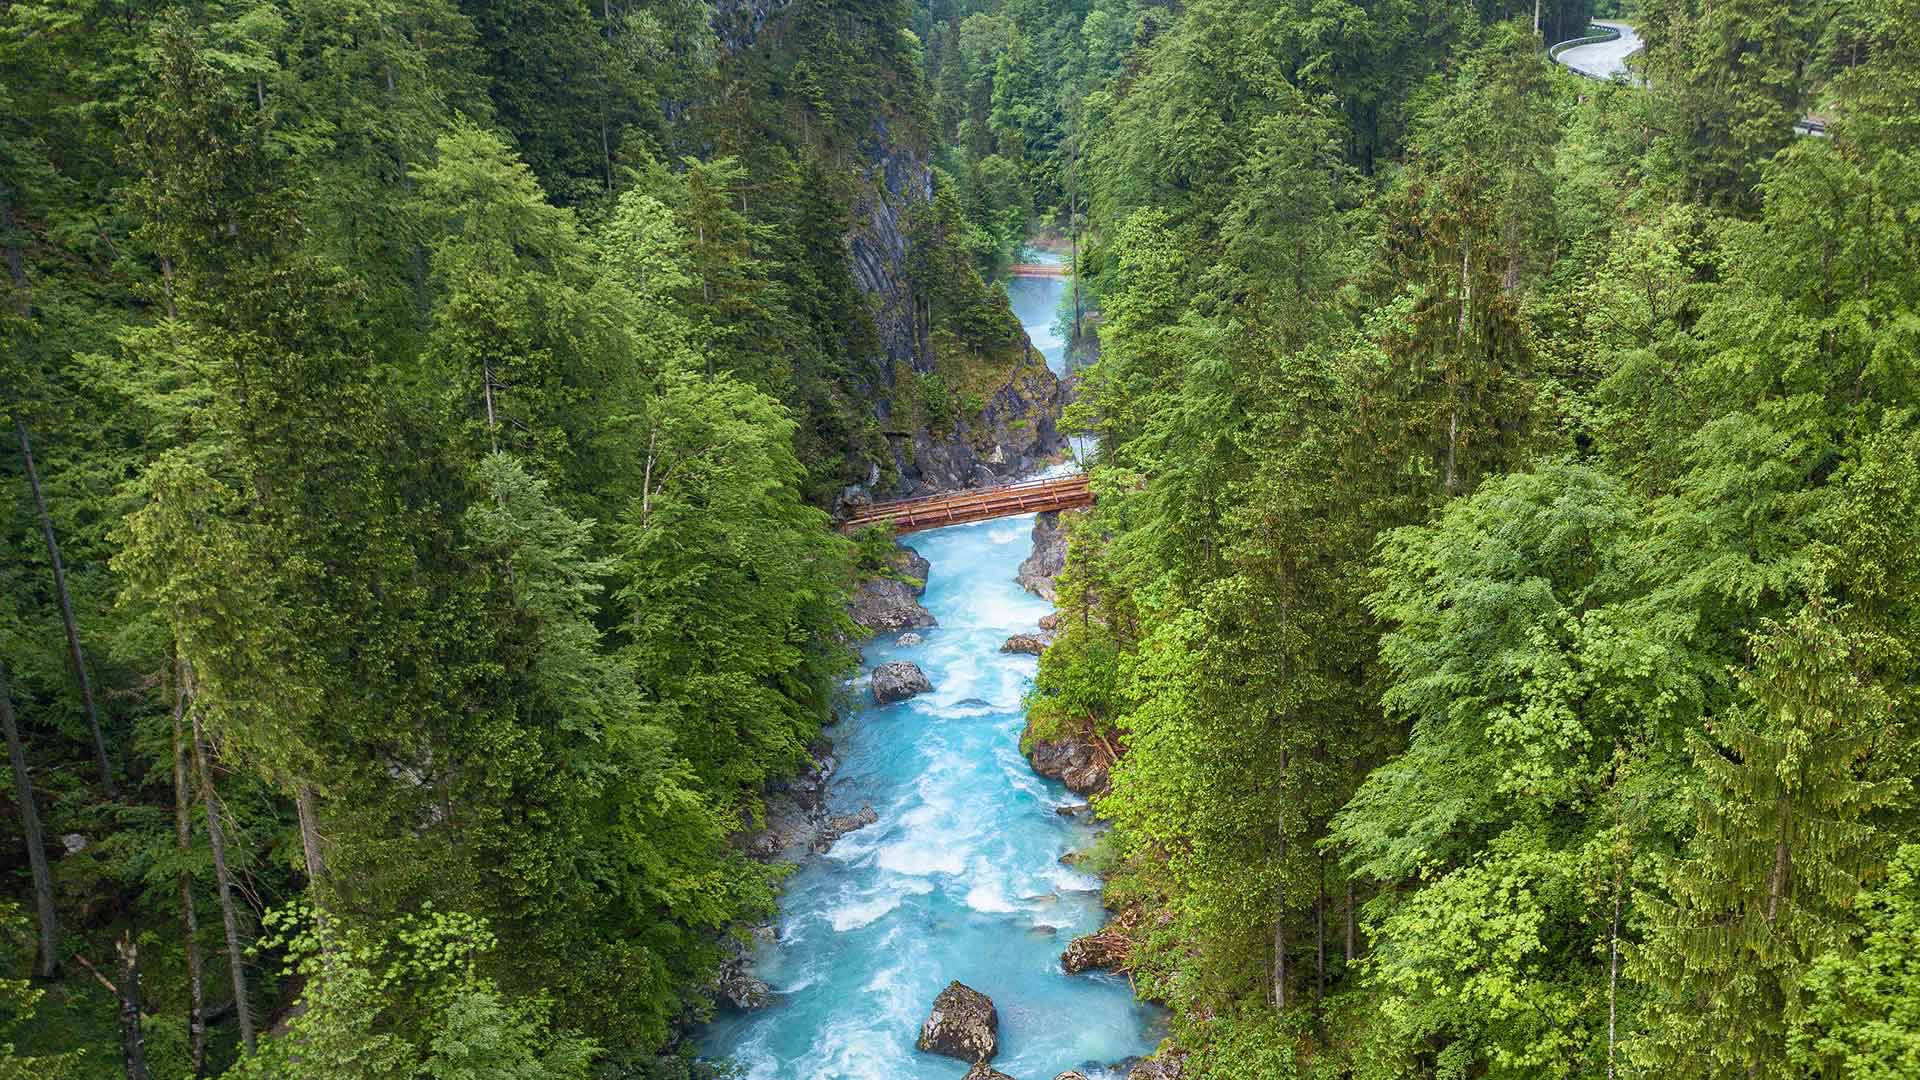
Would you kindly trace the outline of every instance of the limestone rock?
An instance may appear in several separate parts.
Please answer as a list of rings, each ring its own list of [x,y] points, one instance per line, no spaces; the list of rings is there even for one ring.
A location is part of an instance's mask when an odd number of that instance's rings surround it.
[[[1070,975],[1092,970],[1125,969],[1128,958],[1128,943],[1124,936],[1112,930],[1103,930],[1097,933],[1077,937],[1071,941],[1061,957],[1063,967]]]
[[[916,1042],[917,1049],[970,1062],[984,1062],[992,1059],[998,1051],[997,1013],[991,1000],[985,995],[954,980],[936,998]]]
[[[744,845],[749,855],[762,861],[797,856],[809,848],[826,822],[825,795],[830,777],[837,765],[830,746],[823,743],[809,748],[809,763],[797,776],[777,782],[770,787],[765,800],[765,824],[760,830],[744,835]]]
[[[1135,1066],[1128,1074],[1128,1080],[1180,1080],[1184,1075],[1184,1054],[1159,1056],[1149,1059]]]
[[[1108,763],[1104,750],[1089,741],[1075,738],[1057,740],[1033,739],[1027,754],[1031,767],[1041,775],[1060,780],[1074,793],[1083,795],[1098,794],[1106,789],[1108,781]]]
[[[882,705],[905,700],[919,693],[931,691],[933,687],[922,670],[911,661],[895,660],[880,664],[873,672],[871,682],[874,699]]]
[[[849,616],[870,634],[888,633],[934,626],[938,621],[917,600],[925,591],[931,564],[914,549],[896,545],[888,573],[868,579],[860,584],[848,606]]]
[[[1038,656],[1043,652],[1048,643],[1037,635],[1027,634],[1017,634],[1008,638],[999,650],[1004,653],[1021,653]]]
[[[824,853],[839,839],[847,834],[878,822],[877,814],[871,806],[864,806],[856,813],[829,817],[812,844],[815,853]]]
[[[1039,630],[1050,635],[1056,631],[1060,620],[1059,612],[1051,612],[1038,619]]]
[[[1013,1080],[1013,1078],[992,1068],[985,1063],[976,1063],[962,1078],[962,1080]]]
[[[896,641],[896,645],[903,647],[916,647],[922,645],[925,639],[921,634],[910,632],[901,635]]]
[[[1088,1077],[1083,1073],[1077,1070],[1071,1070],[1057,1075],[1053,1080],[1088,1080]]]
[[[1032,533],[1033,551],[1019,566],[1015,581],[1025,589],[1050,601],[1056,600],[1054,580],[1064,566],[1066,555],[1067,535],[1057,510],[1036,515]]]

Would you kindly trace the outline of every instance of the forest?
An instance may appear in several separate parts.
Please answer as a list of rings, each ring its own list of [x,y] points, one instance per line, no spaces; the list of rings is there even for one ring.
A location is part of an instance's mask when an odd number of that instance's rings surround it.
[[[1071,519],[1057,626],[1028,703],[1030,732],[1115,748],[1096,863],[1135,991],[1168,1010],[1160,1076],[1197,1078],[1920,1078],[1920,557],[1920,0],[0,0],[0,709],[9,755],[0,857],[0,1077],[679,1079],[729,1075],[688,1037],[715,1012],[716,973],[775,907],[786,869],[742,844],[845,706],[861,635],[845,605],[891,548],[832,527],[846,504],[968,483],[1041,413],[1008,418],[1002,388],[1036,383],[999,281],[1034,237],[1072,250],[1075,304],[1060,315],[1079,372],[1060,429],[1093,437],[1094,508]],[[1547,55],[1598,17],[1630,20],[1646,43],[1626,81],[1580,80]]]

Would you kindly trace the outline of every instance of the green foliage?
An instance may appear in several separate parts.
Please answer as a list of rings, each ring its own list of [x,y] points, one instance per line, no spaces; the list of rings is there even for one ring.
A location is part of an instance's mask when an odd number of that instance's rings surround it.
[[[1920,933],[1920,846],[1903,845],[1889,862],[1884,883],[1862,892],[1857,901],[1863,934],[1856,948],[1840,947],[1816,956],[1801,983],[1805,1004],[1804,1021],[1791,1033],[1793,1062],[1808,1074],[1859,1080],[1891,1080],[1914,1076],[1920,1068]]]
[[[266,921],[271,933],[261,944],[285,954],[286,973],[303,980],[303,1010],[227,1075],[246,1078],[313,1077],[475,1080],[484,1077],[509,1077],[515,1080],[585,1080],[599,1049],[592,1040],[550,1031],[545,1001],[513,1003],[478,972],[478,962],[499,946],[483,919],[429,909],[379,929],[324,926],[312,922],[312,913],[297,906],[272,913]]]

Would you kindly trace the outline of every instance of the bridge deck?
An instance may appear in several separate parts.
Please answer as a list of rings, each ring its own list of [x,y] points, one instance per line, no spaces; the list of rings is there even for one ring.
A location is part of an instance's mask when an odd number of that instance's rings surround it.
[[[1093,497],[1084,473],[963,492],[872,504],[857,509],[840,525],[843,531],[852,531],[871,525],[889,524],[896,534],[1036,512],[1082,508],[1092,504]]]
[[[1010,276],[1051,277],[1063,277],[1070,276],[1071,270],[1066,264],[1044,263],[1017,263],[1011,265],[1009,269]]]

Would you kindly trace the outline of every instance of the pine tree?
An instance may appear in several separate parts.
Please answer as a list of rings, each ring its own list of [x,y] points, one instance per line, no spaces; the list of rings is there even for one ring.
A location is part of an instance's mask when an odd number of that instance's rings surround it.
[[[1648,901],[1653,931],[1639,960],[1640,973],[1668,995],[1657,1025],[1643,1049],[1650,1064],[1671,1076],[1791,1077],[1786,1040],[1806,1009],[1800,981],[1815,957],[1845,941],[1855,896],[1880,865],[1884,846],[1876,815],[1908,787],[1905,777],[1890,773],[1891,702],[1864,672],[1837,613],[1814,601],[1784,624],[1770,624],[1754,641],[1755,661],[1740,679],[1740,700],[1732,713],[1706,735],[1693,736],[1694,758],[1703,776],[1691,853],[1668,874],[1672,901]]]

